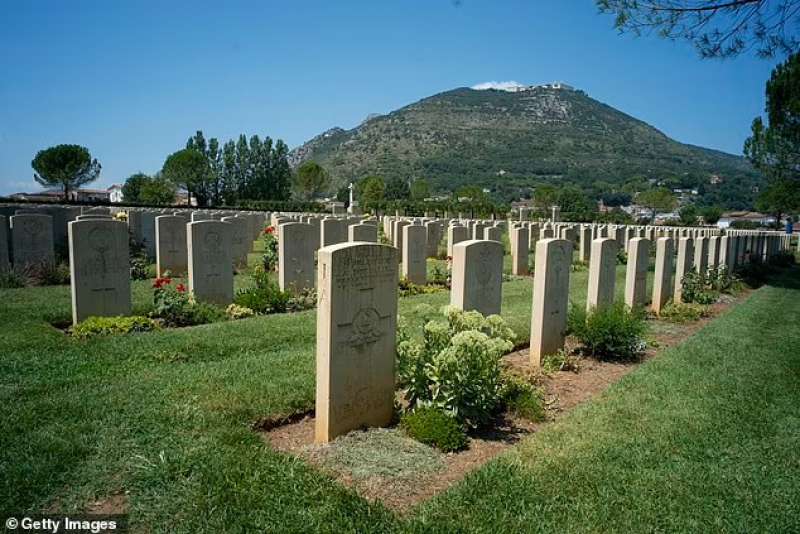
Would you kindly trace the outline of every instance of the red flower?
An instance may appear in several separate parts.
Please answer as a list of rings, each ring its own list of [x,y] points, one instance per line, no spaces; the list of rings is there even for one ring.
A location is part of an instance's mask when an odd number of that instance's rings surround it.
[[[153,284],[153,288],[158,289],[160,289],[167,285],[171,284],[172,281],[171,278],[156,278]]]
[[[270,226],[266,228],[265,231],[266,234],[273,234],[274,232],[274,227],[272,226]]]
[[[177,285],[176,290],[180,293],[184,293],[186,290],[186,288],[184,284],[182,283]]]

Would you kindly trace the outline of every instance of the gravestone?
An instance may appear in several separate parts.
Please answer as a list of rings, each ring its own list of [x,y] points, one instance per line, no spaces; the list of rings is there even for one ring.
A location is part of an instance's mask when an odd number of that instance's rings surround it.
[[[131,299],[128,227],[125,222],[106,218],[77,220],[68,224],[68,235],[71,283],[72,310],[73,325],[91,316],[122,316],[131,314]]]
[[[111,212],[110,208],[106,207],[101,207],[81,206],[81,215],[105,215],[110,216]]]
[[[348,242],[365,242],[378,243],[378,235],[377,225],[361,223],[348,226]]]
[[[318,250],[321,245],[321,219],[314,217],[309,217],[307,224],[310,224],[314,229],[314,235],[312,240],[313,246],[314,251]]]
[[[715,235],[708,238],[708,268],[712,269],[716,269],[719,267],[721,238],[720,236]]]
[[[502,228],[494,226],[490,227],[485,227],[484,232],[483,239],[492,241],[501,242],[502,240]]]
[[[157,275],[162,278],[167,271],[174,276],[185,276],[188,269],[187,265],[188,259],[186,229],[187,221],[185,217],[165,215],[156,217],[156,240],[157,244],[156,253]]]
[[[214,220],[210,213],[206,212],[196,211],[191,212],[191,222],[197,222],[209,220]]]
[[[233,273],[231,245],[231,225],[217,220],[205,220],[187,224],[188,271],[189,275],[189,288],[198,300],[223,306],[229,305],[233,299]]]
[[[231,252],[233,260],[233,265],[237,268],[243,268],[247,266],[248,258],[248,254],[251,248],[250,232],[248,226],[248,221],[242,217],[234,216],[229,217],[222,217],[221,221],[231,225]]]
[[[141,211],[141,231],[142,243],[144,246],[145,253],[150,260],[154,260],[156,255],[155,222],[155,218],[156,214],[150,211]]]
[[[628,256],[626,270],[625,302],[630,308],[647,304],[647,273],[649,261],[649,255],[650,241],[644,238],[635,237],[628,241]]]
[[[472,238],[474,240],[480,240],[485,239],[485,229],[487,225],[481,222],[475,222],[473,227]]]
[[[10,217],[11,249],[14,265],[19,266],[44,263],[55,263],[55,256],[53,238],[52,217],[44,214],[19,214]]]
[[[0,272],[6,271],[10,268],[9,247],[7,219],[5,215],[0,215]]]
[[[678,303],[682,302],[682,282],[685,275],[692,269],[693,263],[693,238],[681,237],[678,243],[678,250],[676,266],[674,291],[673,298],[674,302]]]
[[[580,227],[579,236],[579,260],[583,263],[588,264],[590,260],[591,245],[592,237],[592,227],[584,225]]]
[[[587,311],[598,310],[613,304],[616,275],[616,259],[618,244],[614,238],[599,238],[592,241],[589,269],[589,277],[586,307]]]
[[[700,274],[705,275],[708,268],[708,257],[709,247],[708,238],[704,237],[699,237],[695,239],[694,252],[694,269]]]
[[[285,223],[278,226],[279,259],[278,272],[279,284],[281,291],[300,291],[313,288],[315,280],[314,275],[314,261],[315,243],[314,236],[315,230],[312,225],[303,223]]]
[[[662,237],[657,239],[656,244],[656,262],[655,266],[653,294],[651,307],[654,313],[659,314],[664,306],[669,300],[673,291],[673,285],[672,281],[673,273],[673,240],[669,237]]]
[[[393,242],[394,246],[398,249],[398,258],[399,260],[402,253],[403,245],[403,228],[411,224],[409,221],[403,220],[396,220],[393,224]]]
[[[525,226],[511,228],[510,239],[512,262],[512,275],[523,276],[528,275],[529,269],[529,234],[528,230]]]
[[[321,220],[320,227],[321,232],[320,237],[320,246],[323,247],[332,245],[342,243],[347,241],[347,232],[346,221],[341,219],[329,218]]]
[[[381,427],[390,424],[393,416],[395,381],[395,366],[398,269],[397,250],[391,246],[368,243],[346,243],[322,248],[319,252],[318,286],[319,292],[316,335],[316,387],[315,442],[326,443],[352,430],[364,427]]]
[[[546,239],[536,242],[530,345],[529,356],[531,365],[539,367],[543,356],[555,353],[564,347],[564,335],[567,324],[569,289],[569,276],[572,258],[572,242],[560,239]]]
[[[502,294],[502,279],[503,247],[501,243],[495,241],[481,240],[469,240],[453,245],[451,296],[451,304],[462,311],[476,310],[485,316],[500,313]]]
[[[540,229],[538,223],[530,223],[529,228],[528,226],[529,232],[529,250],[534,249],[536,245],[536,243],[539,239],[540,235]]]
[[[442,238],[442,229],[443,227],[441,223],[437,221],[430,221],[425,223],[426,235],[426,257],[434,258],[438,256],[439,245]]]
[[[454,245],[468,239],[469,228],[459,225],[452,225],[448,227],[448,232],[447,255],[452,258],[452,249]]]
[[[402,271],[401,275],[413,284],[422,285],[427,284],[426,243],[426,230],[424,226],[420,225],[411,225],[403,227]]]

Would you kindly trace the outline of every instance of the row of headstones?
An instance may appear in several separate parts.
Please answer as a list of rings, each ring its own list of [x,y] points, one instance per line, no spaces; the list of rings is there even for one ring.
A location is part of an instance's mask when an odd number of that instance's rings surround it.
[[[70,222],[68,228],[73,320],[75,324],[91,316],[109,316],[128,315],[131,311],[131,292],[128,224],[108,216],[99,216]],[[225,306],[233,301],[233,268],[243,260],[234,250],[238,245],[234,237],[241,226],[247,224],[245,219],[224,216],[221,220],[208,219],[189,222],[183,216],[163,215],[155,217],[157,266],[160,276],[168,272],[177,276],[186,274],[190,290],[198,300]],[[245,237],[247,244],[244,262],[252,240]]]
[[[398,249],[392,246],[369,243],[346,243],[320,248],[317,284],[319,291],[316,342],[316,408],[315,437],[318,442],[327,442],[356,428],[387,426],[392,420],[394,399],[398,266]],[[764,251],[767,257],[787,248],[790,242],[780,234],[678,237],[677,263],[673,266],[673,238],[656,237],[655,276],[652,293],[652,308],[657,314],[670,298],[680,302],[682,277],[692,268],[702,272],[707,268],[722,265],[732,268],[740,261],[751,261],[747,251]],[[560,238],[544,238],[536,242],[531,323],[530,363],[538,368],[542,358],[563,348],[568,310],[570,274],[573,255],[573,241]],[[503,245],[493,239],[469,239],[453,244],[451,305],[463,310],[476,310],[485,315],[501,313]],[[602,309],[614,302],[618,245],[616,239],[602,236],[590,240],[587,310]],[[628,242],[628,261],[626,270],[625,301],[630,307],[646,305],[647,300],[647,278],[651,241],[645,237],[633,237]],[[518,245],[527,243],[527,227],[515,227]],[[403,227],[405,239],[409,238],[408,228],[425,228],[414,224]]]
[[[55,261],[59,252],[66,253],[68,244],[68,224],[73,221],[101,217],[109,217],[122,209],[106,207],[37,206],[1,205],[0,210],[0,268],[7,268],[12,264],[21,265]],[[211,212],[182,210],[160,210],[128,209],[127,213],[130,232],[135,241],[141,244],[149,259],[156,259],[156,231],[155,218],[164,215],[180,216],[193,221],[212,219],[219,220],[225,218],[234,225],[232,238],[234,242],[234,255],[239,258],[246,256],[246,250],[264,227],[265,213],[237,211]],[[237,219],[231,220],[234,215]]]
[[[350,241],[377,242],[377,232],[375,219],[329,217],[324,219],[312,216],[289,216],[273,215],[273,224],[278,228],[279,252],[279,279],[282,290],[292,287],[300,289],[313,287],[314,275],[314,255],[319,247]],[[406,218],[385,216],[382,223],[385,236],[398,249],[401,266],[401,276],[416,284],[425,284],[427,280],[426,258],[436,256],[447,224],[447,255],[453,257],[453,245],[471,239],[479,239],[501,242],[507,223],[503,221],[445,220],[430,218]],[[557,224],[546,223],[540,227],[538,223],[512,222],[509,238],[512,256],[512,275],[528,275],[528,253],[538,240],[553,237],[560,237],[579,244],[579,260],[589,264],[591,240],[600,237],[611,237],[627,252],[630,240],[638,237],[652,240],[660,236],[669,236],[677,246],[677,238],[688,236],[709,239],[719,236],[720,230],[708,228],[662,228],[642,226]],[[288,223],[292,225],[283,228]]]

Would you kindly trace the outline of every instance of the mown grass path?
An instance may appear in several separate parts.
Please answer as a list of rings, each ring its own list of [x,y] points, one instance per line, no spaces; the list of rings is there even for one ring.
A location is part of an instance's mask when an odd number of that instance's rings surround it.
[[[403,522],[379,505],[366,502],[302,462],[271,450],[249,426],[258,419],[313,407],[314,312],[263,317],[198,327],[87,341],[70,340],[46,321],[69,316],[69,288],[42,288],[0,291],[0,464],[2,513],[83,510],[87,503],[124,492],[135,531],[170,532],[468,530],[497,532],[521,530],[566,531],[789,531],[798,529],[800,476],[800,291],[796,272],[763,289],[686,342],[642,366],[598,400],[584,406],[419,509]],[[503,313],[524,341],[528,335],[532,281],[514,280],[504,284]],[[443,292],[401,299],[400,312],[416,323],[431,317],[449,297]],[[572,297],[578,304],[586,298],[586,272],[573,274]],[[134,283],[134,303],[140,310],[151,296],[147,282]]]

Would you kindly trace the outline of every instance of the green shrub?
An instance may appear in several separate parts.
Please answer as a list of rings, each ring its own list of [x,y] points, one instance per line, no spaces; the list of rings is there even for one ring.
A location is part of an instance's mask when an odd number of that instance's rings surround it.
[[[282,313],[287,311],[291,297],[290,293],[281,291],[278,283],[271,278],[267,272],[262,269],[257,269],[253,276],[255,285],[250,287],[241,289],[237,291],[234,297],[234,303],[240,306],[248,308],[259,314]]]
[[[623,303],[617,303],[588,313],[582,308],[574,305],[570,309],[568,323],[568,330],[582,343],[584,352],[596,357],[612,360],[631,360],[640,357],[645,347],[643,336],[646,328],[643,311],[637,308],[632,310],[628,309]]]
[[[769,263],[774,266],[784,268],[795,264],[795,256],[793,252],[787,251],[780,251],[772,255],[769,259]]]
[[[130,256],[130,275],[132,280],[146,280],[153,277],[154,273],[148,258],[143,254],[138,254]]]
[[[537,422],[545,420],[546,416],[544,404],[544,395],[542,391],[522,379],[512,375],[504,377],[501,393],[502,402],[507,410],[517,416],[533,421]]]
[[[31,274],[27,268],[21,267],[13,266],[8,269],[0,269],[0,289],[8,289],[23,288],[32,283]]]
[[[225,311],[218,307],[208,303],[198,302],[182,283],[173,287],[171,278],[158,278],[153,282],[154,292],[152,317],[161,320],[165,326],[175,327],[190,326],[220,321],[226,318]]]
[[[714,291],[731,294],[738,292],[742,289],[742,283],[739,277],[729,271],[725,265],[707,270],[705,281],[708,287]]]
[[[659,317],[671,322],[680,323],[692,322],[711,315],[707,306],[695,303],[681,303],[669,302],[660,312]]]
[[[91,337],[103,335],[125,334],[150,331],[158,328],[158,324],[150,318],[139,316],[115,317],[93,317],[88,318],[69,329],[69,333],[73,336],[78,338],[85,339]]]
[[[476,311],[464,312],[448,307],[444,309],[447,321],[431,321],[424,326],[422,341],[413,340],[406,332],[400,332],[397,352],[399,382],[411,410],[421,406],[433,406],[453,416],[461,423],[471,427],[476,427],[488,422],[499,404],[501,381],[499,359],[513,348],[514,333],[498,315],[484,317]]]
[[[286,312],[295,312],[315,308],[317,301],[317,295],[316,290],[312,288],[308,288],[298,292],[293,293],[289,296],[286,307]]]
[[[685,303],[712,304],[718,300],[719,292],[712,288],[709,279],[704,275],[692,270],[685,274],[681,281],[682,287],[681,300]]]
[[[70,269],[68,264],[64,263],[41,262],[29,266],[27,270],[30,283],[41,286],[66,285],[70,284]]]
[[[450,289],[451,285],[451,271],[439,264],[433,264],[429,277],[429,284],[439,286]]]
[[[433,446],[444,452],[451,452],[465,448],[467,443],[467,437],[462,427],[457,420],[440,409],[423,406],[405,414],[401,417],[400,426],[410,437],[422,443]]]
[[[428,294],[437,292],[443,289],[440,285],[418,285],[411,282],[406,278],[402,277],[399,281],[399,296],[402,297],[424,294]]]

